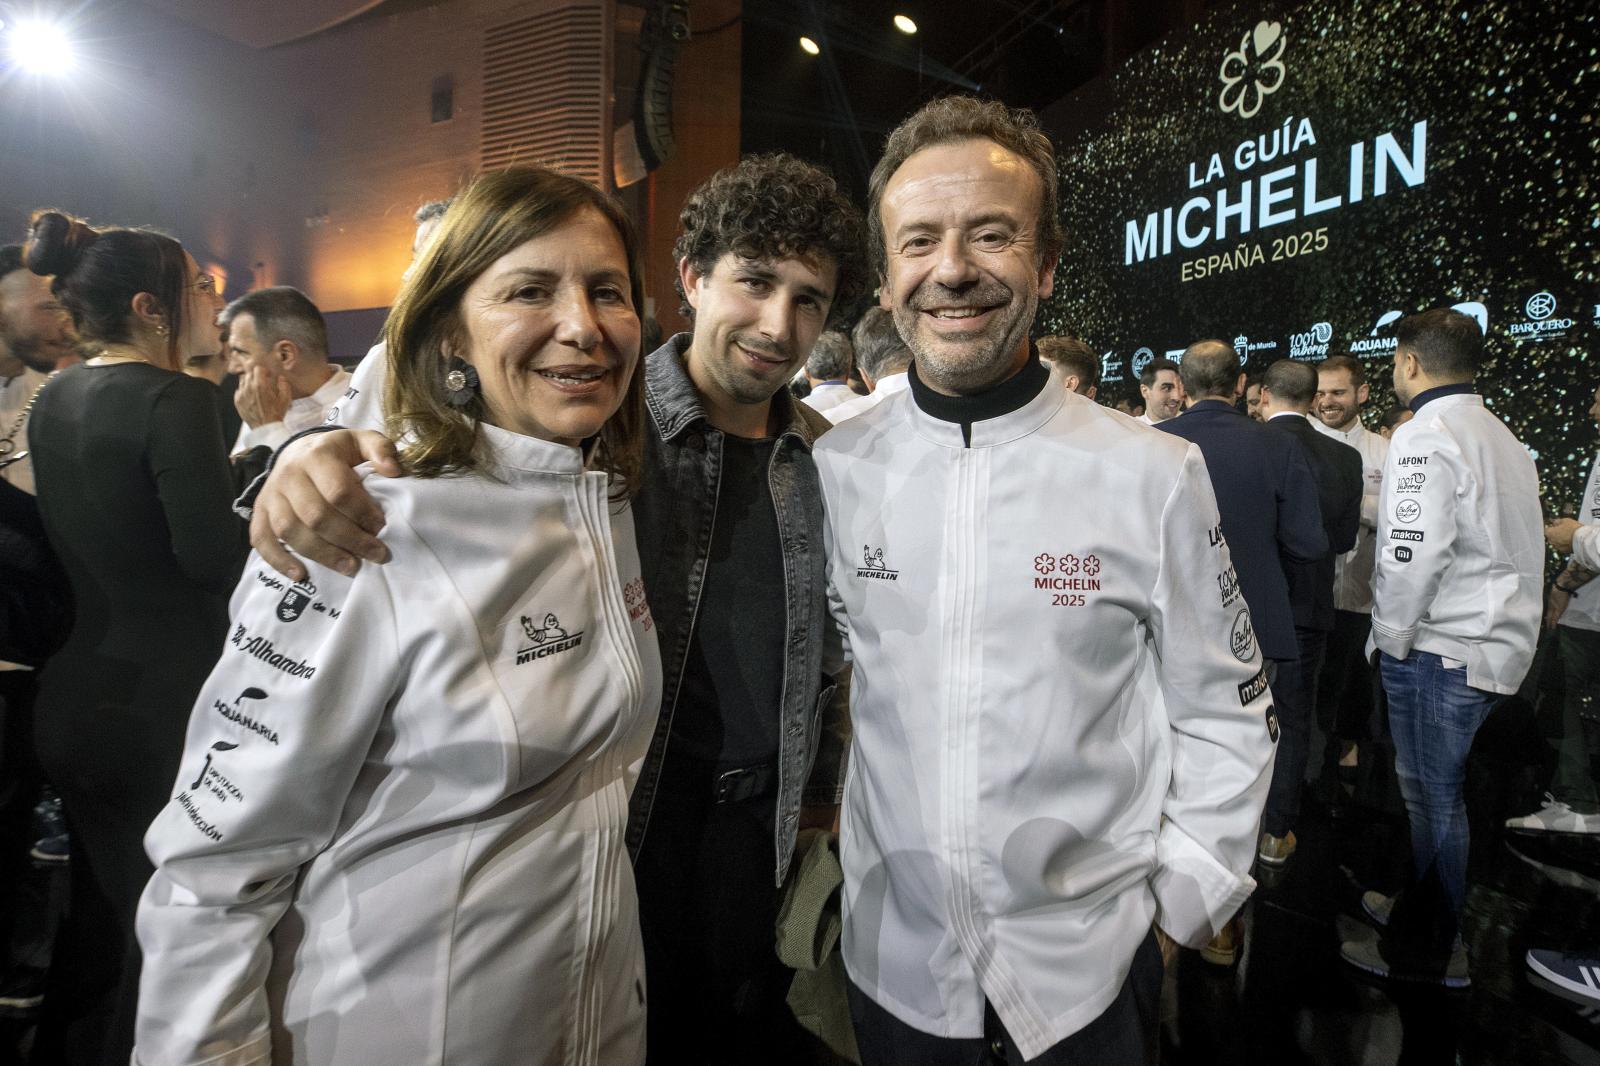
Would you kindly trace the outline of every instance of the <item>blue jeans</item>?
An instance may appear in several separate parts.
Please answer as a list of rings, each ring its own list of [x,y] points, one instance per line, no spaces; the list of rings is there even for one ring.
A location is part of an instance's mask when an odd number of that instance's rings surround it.
[[[1448,932],[1452,941],[1465,898],[1469,829],[1463,794],[1467,760],[1474,736],[1499,697],[1467,685],[1465,666],[1450,669],[1437,654],[1414,651],[1403,661],[1382,653],[1380,671],[1389,706],[1389,717],[1396,755],[1396,772],[1409,817],[1413,858],[1413,882],[1407,894],[1437,898],[1449,912],[1426,924],[1436,930],[1434,948],[1448,950],[1443,934]]]

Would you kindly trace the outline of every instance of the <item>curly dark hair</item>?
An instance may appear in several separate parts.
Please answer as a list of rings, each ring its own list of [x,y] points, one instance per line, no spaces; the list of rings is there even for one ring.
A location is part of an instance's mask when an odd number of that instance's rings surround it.
[[[687,260],[698,274],[707,275],[722,256],[730,252],[745,258],[771,260],[816,256],[837,263],[838,279],[828,321],[836,324],[863,292],[867,280],[863,216],[826,171],[786,153],[748,156],[732,167],[719,171],[691,193],[680,214],[680,233],[673,247],[674,261]],[[681,301],[681,312],[692,320],[693,316],[680,280],[674,283]]]

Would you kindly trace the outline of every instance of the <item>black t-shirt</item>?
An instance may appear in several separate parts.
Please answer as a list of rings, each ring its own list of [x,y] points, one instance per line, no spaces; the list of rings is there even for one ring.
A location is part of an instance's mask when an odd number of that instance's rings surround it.
[[[777,759],[786,626],[786,607],[781,545],[768,474],[776,439],[753,440],[724,435],[722,466],[709,557],[671,731],[674,748],[685,755],[729,768],[755,765]]]

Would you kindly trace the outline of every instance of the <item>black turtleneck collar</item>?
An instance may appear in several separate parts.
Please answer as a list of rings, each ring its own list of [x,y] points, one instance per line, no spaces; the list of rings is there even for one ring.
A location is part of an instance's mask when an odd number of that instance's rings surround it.
[[[964,444],[970,448],[972,423],[1000,417],[1024,407],[1043,391],[1049,380],[1049,371],[1043,365],[1034,346],[1030,343],[1029,358],[1016,373],[993,387],[972,395],[950,396],[937,392],[920,380],[915,363],[908,370],[909,388],[917,407],[932,418],[961,425]]]
[[[1448,395],[1469,394],[1475,391],[1473,383],[1466,382],[1435,387],[1421,392],[1414,396],[1408,405],[1413,414],[1419,413],[1423,406],[1431,401]]]

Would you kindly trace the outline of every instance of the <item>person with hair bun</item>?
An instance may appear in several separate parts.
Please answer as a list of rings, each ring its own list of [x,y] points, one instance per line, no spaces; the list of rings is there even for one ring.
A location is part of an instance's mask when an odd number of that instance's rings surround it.
[[[584,180],[526,165],[484,175],[457,196],[403,287],[384,328],[385,404],[403,467],[376,463],[357,472],[387,513],[391,564],[347,573],[308,560],[289,578],[253,555],[236,595],[222,658],[195,704],[173,796],[145,837],[157,869],[139,906],[138,933],[145,955],[134,1062],[160,1066],[268,1062],[483,1066],[573,1063],[636,1066],[645,1058],[645,972],[635,885],[623,840],[630,801],[662,698],[657,632],[644,592],[630,500],[638,489],[646,419],[640,363],[642,276],[638,239],[617,203]]]
[[[140,962],[133,930],[138,898],[152,870],[141,840],[177,771],[187,712],[217,656],[227,627],[227,599],[246,554],[243,526],[230,510],[234,487],[211,385],[180,372],[190,358],[219,349],[215,317],[222,304],[214,282],[176,240],[152,231],[96,227],[58,211],[41,211],[32,220],[23,260],[35,274],[53,276],[52,290],[71,315],[92,359],[59,373],[38,392],[28,431],[44,528],[68,575],[76,618],[67,642],[42,671],[36,713],[39,762],[60,793],[74,842],[71,901],[41,1020],[39,1062],[96,1063],[129,1061]]]

